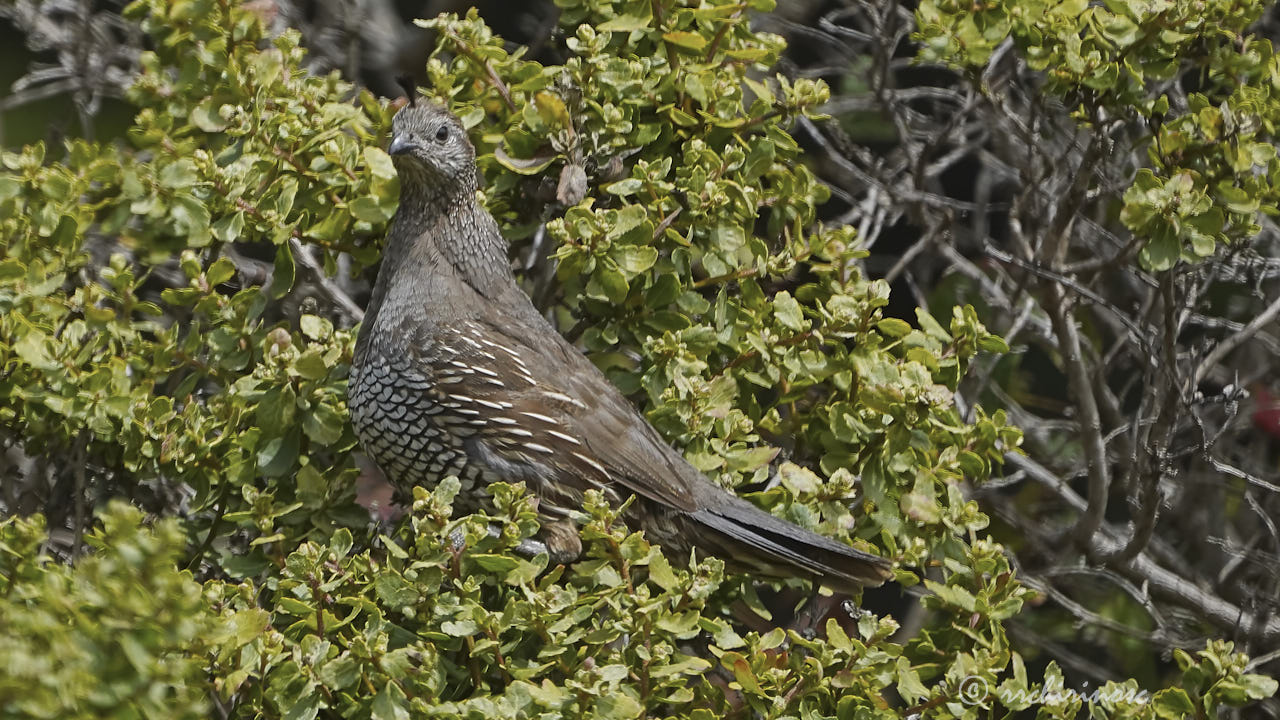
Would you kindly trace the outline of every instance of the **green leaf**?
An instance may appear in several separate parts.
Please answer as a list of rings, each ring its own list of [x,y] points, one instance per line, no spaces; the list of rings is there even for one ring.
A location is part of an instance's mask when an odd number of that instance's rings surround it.
[[[351,686],[360,678],[361,674],[360,664],[353,658],[348,655],[343,655],[323,664],[317,672],[317,677],[325,686],[334,691],[339,691]]]
[[[319,348],[312,348],[300,356],[293,365],[293,370],[301,377],[311,380],[319,380],[328,375],[329,369],[323,358]]]
[[[365,145],[362,151],[362,156],[373,177],[384,180],[391,180],[398,176],[392,160],[386,152],[373,145]]]
[[[206,272],[206,279],[210,286],[215,286],[226,282],[236,275],[236,266],[228,257],[220,257],[214,262]]]
[[[630,277],[646,271],[652,267],[658,258],[658,252],[655,248],[644,246],[621,245],[612,248],[610,254],[617,263],[620,269]]]
[[[1275,678],[1259,674],[1245,674],[1240,677],[1240,682],[1248,698],[1254,700],[1259,700],[1271,697],[1276,693],[1280,683]]]
[[[373,701],[371,714],[372,720],[410,720],[410,715],[407,708],[407,698],[395,683],[389,680],[383,688],[375,697]]]
[[[788,462],[782,462],[778,468],[778,476],[781,483],[795,495],[802,496],[817,492],[822,484],[820,478],[810,469]]]
[[[297,396],[292,386],[287,384],[270,390],[260,399],[256,412],[259,426],[276,430],[286,428],[292,424],[297,405]]]
[[[643,181],[635,178],[628,178],[608,184],[604,189],[608,193],[624,197],[638,193],[643,187]]]
[[[925,578],[924,583],[928,589],[944,602],[948,604],[968,612],[972,612],[976,609],[975,598],[972,593],[965,589],[954,585],[945,585]]]
[[[312,314],[303,314],[299,319],[299,326],[302,332],[307,338],[317,341],[325,341],[331,334],[333,329],[332,325],[329,321]]]
[[[917,671],[911,667],[909,659],[900,656],[897,661],[897,680],[896,687],[900,695],[909,702],[917,703],[930,696],[930,692],[923,684]]]
[[[717,249],[723,251],[735,251],[743,247],[746,243],[746,236],[742,227],[736,224],[724,223],[716,226],[712,232],[712,240]]]
[[[326,404],[320,403],[313,406],[312,410],[303,416],[303,429],[309,439],[323,446],[330,446],[336,444],[342,437],[346,423],[344,418]]]
[[[772,305],[775,318],[784,326],[795,331],[802,331],[806,329],[807,324],[804,319],[800,305],[788,291],[782,291],[773,297]]]
[[[190,236],[189,244],[198,247],[207,243],[207,239],[211,234],[209,211],[205,204],[192,195],[185,193],[176,193],[171,206],[171,212],[178,230]],[[203,238],[202,241],[195,238]]]
[[[289,214],[293,208],[299,186],[296,178],[291,176],[286,176],[279,181],[275,196],[274,209],[282,223]]]
[[[320,708],[321,696],[317,693],[302,696],[290,707],[283,717],[283,720],[313,720],[318,714]]]
[[[930,337],[945,343],[950,343],[952,340],[950,333],[938,323],[936,319],[924,308],[917,308],[916,313],[917,321],[922,331]]]
[[[668,32],[663,34],[663,39],[667,42],[682,48],[699,51],[705,48],[707,41],[703,35],[692,32],[676,31],[678,32]]]
[[[450,636],[455,637],[466,637],[474,635],[479,632],[479,627],[473,620],[466,619],[462,620],[455,620],[445,621],[440,624],[441,631]]]
[[[390,608],[397,609],[403,608],[418,601],[419,593],[417,589],[398,575],[390,574],[384,574],[377,577],[374,583],[375,589],[380,599]]]
[[[614,303],[622,303],[626,298],[629,291],[629,286],[626,278],[613,264],[605,262],[599,265],[593,276],[592,280],[603,294],[604,298]]]
[[[753,142],[750,152],[746,158],[743,169],[743,180],[754,180],[764,174],[773,164],[776,154],[776,145],[766,138],[761,138]]]
[[[6,259],[0,263],[0,283],[9,283],[24,277],[27,271],[26,267],[19,261],[15,259]]]
[[[290,246],[287,242],[278,246],[275,258],[271,285],[269,293],[273,299],[280,299],[292,289],[295,281],[296,266]]]
[[[205,132],[210,133],[220,132],[228,127],[228,123],[221,116],[219,112],[221,105],[212,98],[208,98],[193,108],[190,114],[190,119],[194,125]]]
[[[596,29],[605,32],[628,32],[647,28],[653,19],[646,6],[641,9],[643,14],[627,14],[619,15],[598,25]]]
[[[729,451],[724,454],[727,470],[734,472],[750,472],[769,464],[779,453],[779,448],[764,446]]]
[[[353,537],[350,530],[344,527],[337,530],[332,537],[330,541],[330,550],[340,559],[346,557],[350,552],[353,545]]]
[[[1154,694],[1152,705],[1156,716],[1165,720],[1181,720],[1185,718],[1192,717],[1196,714],[1196,708],[1185,690],[1181,688],[1167,688]]]
[[[648,563],[650,580],[668,592],[675,590],[680,586],[679,581],[665,557],[660,553],[655,552]]]
[[[164,187],[171,189],[180,189],[190,187],[198,181],[198,170],[193,160],[186,158],[181,158],[167,165],[160,171],[158,182]]]
[[[727,652],[722,656],[721,661],[726,668],[731,671],[744,692],[752,695],[761,696],[765,694],[747,659],[738,652]]]
[[[876,323],[876,329],[887,337],[894,338],[898,338],[903,337],[910,333],[912,329],[909,323],[897,318],[887,318],[881,320]]]
[[[300,433],[294,429],[286,432],[283,436],[272,438],[257,452],[257,459],[260,470],[266,477],[277,477],[283,475],[293,467],[298,458],[300,439]]]
[[[22,185],[17,178],[4,174],[0,174],[0,202],[6,201],[11,198],[16,196],[22,191]]]
[[[340,208],[334,208],[319,221],[308,228],[304,233],[307,238],[322,241],[331,242],[340,238],[346,231],[350,223],[350,207],[345,211]]]
[[[328,494],[328,482],[313,465],[309,464],[300,468],[296,478],[296,496],[306,507],[314,509],[322,505]]]
[[[1179,241],[1175,233],[1166,226],[1162,226],[1152,237],[1139,253],[1139,258],[1144,267],[1154,272],[1160,272],[1172,269],[1177,263],[1181,256],[1181,249]]]
[[[252,608],[239,611],[231,615],[228,620],[227,635],[226,641],[231,649],[237,649],[260,637],[270,626],[270,615],[264,610]]]
[[[244,212],[235,212],[223,216],[212,225],[212,234],[221,242],[233,242],[239,238],[244,226]]]
[[[34,329],[28,331],[13,345],[13,349],[21,359],[34,368],[45,371],[52,371],[58,368],[51,355],[49,339],[45,334]]]
[[[506,555],[486,554],[473,554],[468,556],[469,560],[481,568],[487,571],[500,574],[504,574],[516,568],[519,564],[518,558]]]
[[[535,175],[541,172],[551,165],[554,161],[561,157],[559,154],[548,154],[527,158],[520,158],[512,156],[508,150],[501,145],[493,150],[493,157],[503,167],[513,172],[523,175]]]
[[[381,224],[391,217],[395,209],[387,210],[375,198],[368,196],[360,196],[349,202],[347,206],[352,216],[359,220],[374,224]]]
[[[596,704],[596,716],[605,720],[627,720],[641,716],[645,709],[639,702],[624,691],[619,690],[611,693],[606,693],[598,697]]]
[[[562,128],[572,128],[572,123],[568,111],[562,99],[554,93],[544,91],[536,93],[534,97],[534,103],[539,115],[548,126]]]

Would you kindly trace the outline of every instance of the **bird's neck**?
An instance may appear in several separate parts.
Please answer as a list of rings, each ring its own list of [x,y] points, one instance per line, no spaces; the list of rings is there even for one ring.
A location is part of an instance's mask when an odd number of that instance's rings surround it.
[[[402,193],[400,209],[395,218],[396,226],[386,252],[400,262],[396,264],[411,271],[420,282],[425,272],[435,277],[445,277],[452,274],[486,297],[495,298],[514,283],[507,254],[507,245],[491,215],[480,205],[473,190],[458,190],[434,197],[418,197],[412,190]]]
[[[473,191],[431,192],[402,184],[400,206],[393,220],[384,250],[381,266],[364,322],[370,328],[388,304],[404,303],[414,305],[414,314],[432,310],[434,305],[464,308],[476,305],[468,302],[466,288],[459,285],[459,281],[476,293],[491,300],[497,300],[515,286],[506,252],[506,245],[493,218],[477,201]]]

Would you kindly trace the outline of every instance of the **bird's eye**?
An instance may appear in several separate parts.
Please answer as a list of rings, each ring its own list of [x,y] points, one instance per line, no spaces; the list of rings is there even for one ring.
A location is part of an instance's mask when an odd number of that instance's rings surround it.
[[[442,126],[437,129],[435,136],[436,140],[440,142],[445,142],[449,137],[449,130],[447,126]]]

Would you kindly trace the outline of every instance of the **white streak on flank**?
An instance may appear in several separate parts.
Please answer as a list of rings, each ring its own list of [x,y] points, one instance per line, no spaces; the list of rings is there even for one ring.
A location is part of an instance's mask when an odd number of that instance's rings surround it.
[[[576,438],[554,430],[548,430],[547,433],[563,440],[574,444],[575,445],[582,445]]]
[[[530,432],[521,428],[509,428],[505,431],[512,435],[519,437],[533,437],[533,433]]]
[[[591,466],[602,474],[607,480],[608,476],[608,471],[596,461],[589,457],[577,452],[571,452],[574,456]]]
[[[576,399],[562,393],[551,391],[547,391],[542,394],[551,399],[571,404],[577,407],[585,409],[586,405]]]
[[[545,514],[560,517],[565,517],[569,515],[569,512],[566,508],[556,505],[545,500],[540,500],[538,507],[539,511]]]
[[[476,402],[481,405],[492,409],[499,410],[508,409],[513,407],[511,403],[503,402],[493,402],[482,399],[477,399]]]
[[[538,413],[521,411],[521,414],[531,418],[539,420],[554,425],[560,425],[555,419]]]
[[[482,336],[479,337],[480,342],[489,347],[503,351],[515,360],[516,364],[523,370],[527,372],[527,368],[518,354],[514,351],[502,345],[493,342]],[[488,353],[484,353],[489,359],[494,359],[493,355]]]
[[[500,347],[485,338],[481,332],[479,332],[477,326],[472,323],[467,323],[466,326],[476,338],[465,337],[467,336],[461,336],[465,341],[469,343],[480,352],[480,354],[489,359],[496,359],[492,354],[482,350],[482,344],[492,347]]]
[[[448,397],[454,400],[465,403],[471,403],[476,402],[474,399],[468,396],[457,394],[449,394]]]
[[[504,383],[497,379],[491,378],[485,378],[484,380],[488,383],[496,386],[502,388],[506,387]]]
[[[505,425],[516,425],[517,421],[511,418],[500,416],[493,416],[490,420],[495,423]]]
[[[474,366],[472,369],[480,373],[493,378],[499,377],[497,373],[487,368],[480,366]]]
[[[507,347],[489,340],[483,333],[479,331],[479,327],[472,323],[465,324],[475,335],[478,340],[486,346],[500,350],[509,355],[515,362],[521,377],[527,381],[532,385],[536,385],[536,382],[529,373],[527,367],[518,353]],[[482,352],[481,354],[490,359],[495,359],[492,354]]]
[[[554,454],[554,451],[550,448],[536,443],[526,442],[522,444],[527,448],[546,454]]]

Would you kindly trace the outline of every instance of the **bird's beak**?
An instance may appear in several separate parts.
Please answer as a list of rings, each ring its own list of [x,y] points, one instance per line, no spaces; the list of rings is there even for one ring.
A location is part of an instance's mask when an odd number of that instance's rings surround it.
[[[406,137],[399,135],[395,135],[392,139],[387,151],[389,155],[405,154],[410,151],[412,144]]]

